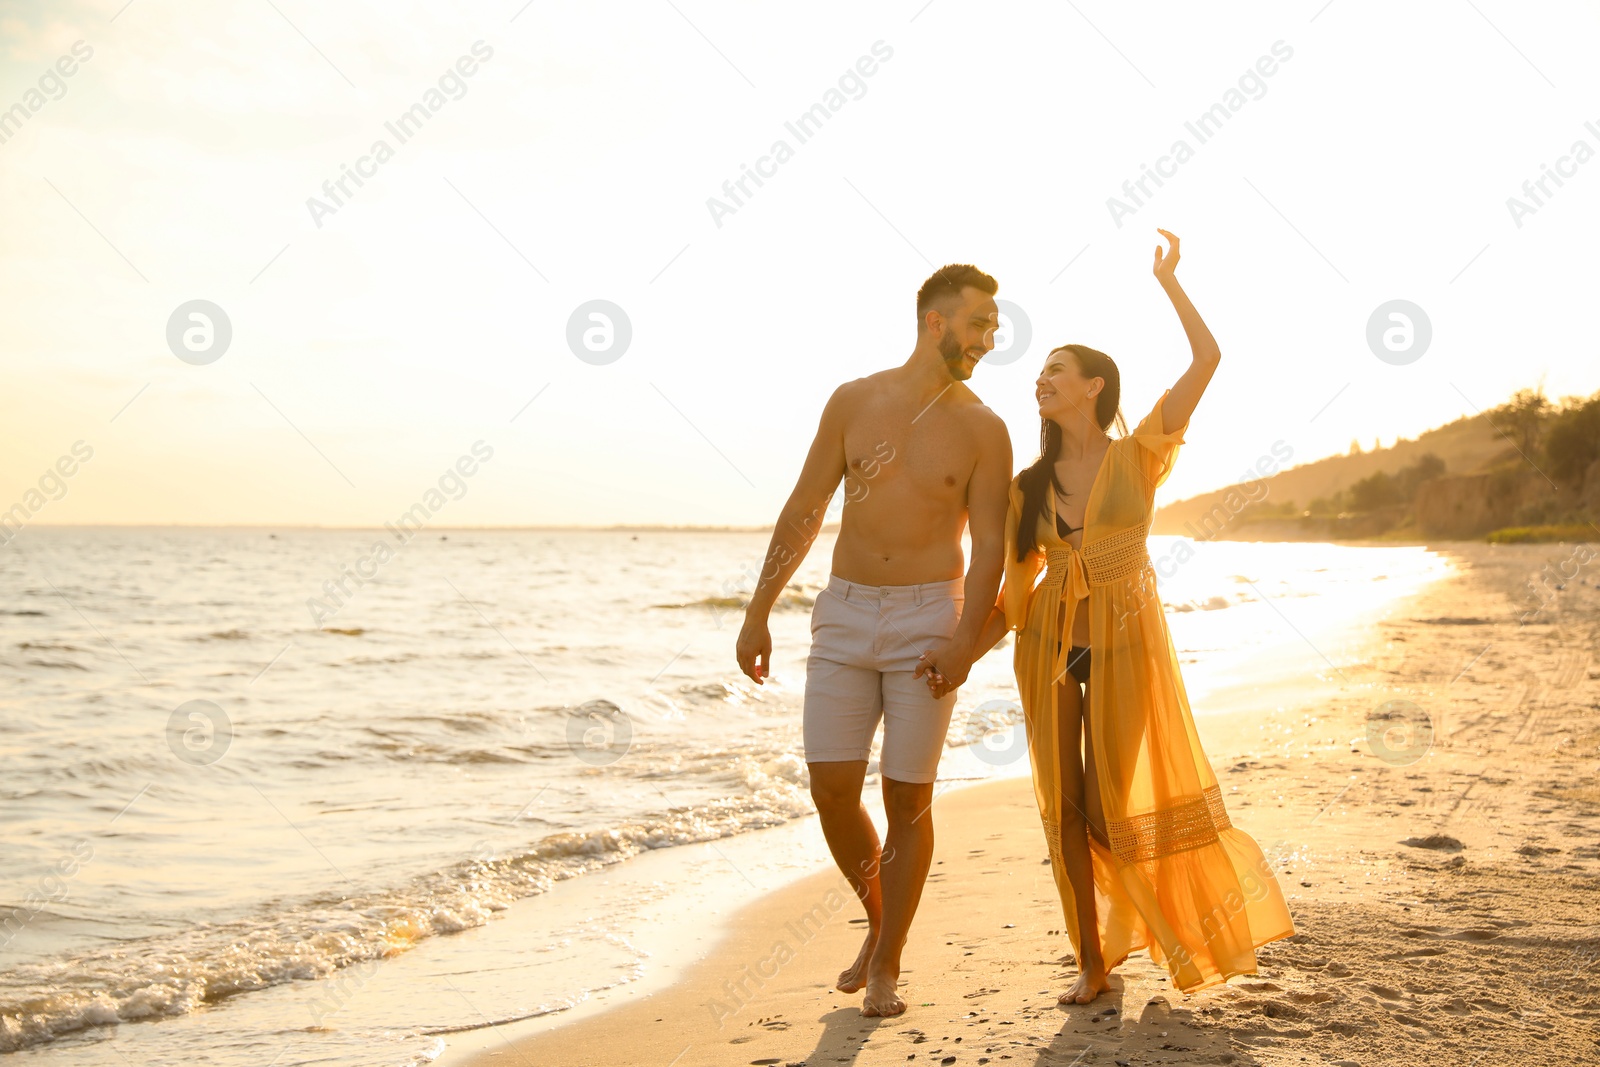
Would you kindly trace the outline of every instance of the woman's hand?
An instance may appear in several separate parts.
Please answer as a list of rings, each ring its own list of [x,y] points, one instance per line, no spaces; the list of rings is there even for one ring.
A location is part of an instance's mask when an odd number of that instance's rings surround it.
[[[958,677],[940,669],[939,657],[947,651],[949,646],[937,653],[923,653],[913,677],[922,677],[925,671],[930,691],[935,698],[941,697],[958,687],[966,678],[974,662],[990,652],[1006,634],[1007,628],[1003,606],[1004,586],[992,608],[977,639],[976,645],[965,651],[962,662],[962,668]]]
[[[1154,258],[1154,273],[1179,317],[1192,351],[1192,362],[1171,389],[1162,408],[1162,429],[1167,435],[1178,433],[1187,423],[1220,362],[1220,351],[1217,342],[1175,276],[1175,269],[1179,259],[1179,238],[1168,231],[1157,230],[1170,241],[1170,248],[1164,256],[1161,246],[1157,245]]]
[[[1168,239],[1171,250],[1165,253],[1159,244],[1155,247],[1153,272],[1156,278],[1164,284],[1175,279],[1175,270],[1180,258],[1179,238],[1170,232],[1158,228],[1157,232]]]
[[[975,658],[974,651],[952,639],[936,650],[925,651],[921,655],[914,673],[914,679],[927,674],[927,683],[933,696],[938,698],[958,688],[964,683]]]

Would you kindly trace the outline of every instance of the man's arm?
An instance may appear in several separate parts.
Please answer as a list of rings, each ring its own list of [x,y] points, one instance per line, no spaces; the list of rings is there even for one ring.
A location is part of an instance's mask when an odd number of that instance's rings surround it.
[[[736,655],[740,671],[761,685],[770,672],[771,640],[767,621],[773,605],[808,552],[822,526],[824,514],[833,495],[845,473],[844,428],[847,412],[847,384],[836,389],[824,408],[816,434],[796,484],[779,515],[755,590],[746,608],[745,620],[737,641]]]
[[[919,678],[926,669],[939,675],[945,691],[962,685],[973,661],[982,653],[979,649],[998,596],[1004,564],[1005,527],[1012,462],[1010,438],[1004,422],[985,408],[981,415],[977,463],[968,486],[968,525],[971,541],[971,556],[964,584],[964,608],[955,633],[945,645],[925,655],[914,675]]]

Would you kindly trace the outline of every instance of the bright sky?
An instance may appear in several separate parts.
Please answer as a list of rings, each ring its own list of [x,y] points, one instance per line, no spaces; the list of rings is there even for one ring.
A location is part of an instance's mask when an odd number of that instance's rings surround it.
[[[1429,3],[1121,4],[822,3],[785,7],[704,1],[314,4],[306,0],[7,2],[0,5],[0,285],[6,296],[0,327],[0,511],[23,502],[33,523],[378,524],[413,506],[480,439],[492,451],[434,516],[439,524],[770,523],[794,483],[825,398],[840,381],[904,361],[914,341],[914,291],[935,267],[967,260],[992,273],[1032,326],[1028,349],[992,355],[970,384],[1011,425],[1019,467],[1038,447],[1031,383],[1050,345],[1081,341],[1119,360],[1130,427],[1188,362],[1182,330],[1149,270],[1158,225],[1183,238],[1179,276],[1220,342],[1224,361],[1197,411],[1164,500],[1232,483],[1281,439],[1297,463],[1418,434],[1543,380],[1550,397],[1600,390],[1593,332],[1600,132],[1592,7],[1480,0]],[[1410,300],[1432,323],[1428,349],[1379,359],[1367,341],[1369,318],[1388,300]],[[624,309],[632,340],[611,362],[567,341],[573,312],[592,299]],[[221,307],[232,329],[226,350],[184,311],[169,342],[168,320],[196,299]],[[767,175],[734,205],[722,188],[759,164]],[[802,142],[787,126],[818,103],[829,117]],[[1133,201],[1122,188],[1159,164],[1167,176]],[[334,201],[323,189],[348,167],[366,172]],[[1203,141],[1187,127],[1217,104],[1221,115]],[[82,440],[93,457],[45,475]],[[386,125],[421,103],[405,142]],[[1134,208],[1114,221],[1109,196]]]

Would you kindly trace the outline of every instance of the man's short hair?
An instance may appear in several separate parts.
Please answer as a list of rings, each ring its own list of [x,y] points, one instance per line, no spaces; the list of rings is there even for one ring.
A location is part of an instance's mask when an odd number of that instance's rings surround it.
[[[917,314],[920,329],[926,312],[949,297],[959,297],[963,287],[971,286],[991,296],[997,294],[998,284],[994,278],[970,264],[949,264],[932,274],[922,285],[917,294]]]

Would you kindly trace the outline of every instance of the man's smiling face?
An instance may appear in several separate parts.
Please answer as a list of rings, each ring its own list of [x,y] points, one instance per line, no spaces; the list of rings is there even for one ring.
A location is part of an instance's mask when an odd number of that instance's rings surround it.
[[[943,330],[938,343],[939,351],[953,379],[963,381],[969,379],[977,363],[994,347],[994,335],[999,325],[998,307],[994,297],[972,286],[962,288],[959,300],[951,301],[951,307],[943,317]]]

